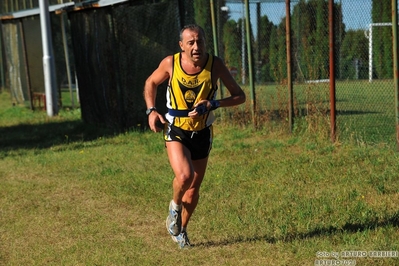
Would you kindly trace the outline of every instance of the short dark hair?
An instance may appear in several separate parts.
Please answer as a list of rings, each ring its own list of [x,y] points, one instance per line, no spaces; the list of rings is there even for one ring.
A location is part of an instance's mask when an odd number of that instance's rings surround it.
[[[181,29],[180,34],[180,40],[182,41],[183,38],[182,37],[183,32],[187,29],[193,31],[195,31],[202,34],[204,38],[206,38],[204,29],[200,26],[196,24],[190,24],[186,25]]]

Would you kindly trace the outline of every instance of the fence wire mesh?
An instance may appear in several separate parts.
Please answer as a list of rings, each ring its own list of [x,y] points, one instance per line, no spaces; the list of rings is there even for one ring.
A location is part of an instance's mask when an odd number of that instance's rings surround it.
[[[353,139],[357,141],[380,141],[395,142],[395,94],[393,76],[392,31],[391,2],[387,1],[340,0],[334,2],[334,55],[338,139]],[[294,111],[296,119],[306,119],[308,128],[313,126],[315,130],[328,132],[330,128],[330,106],[329,32],[329,18],[328,1],[291,1],[290,8],[291,63],[294,98]],[[258,118],[261,123],[278,117],[282,123],[288,118],[287,62],[286,35],[286,13],[287,9],[285,1],[249,1],[249,10],[251,31],[256,99]],[[246,54],[245,29],[243,22],[246,18],[245,6],[242,1],[227,0],[223,2],[222,10],[228,13],[229,19],[222,30],[228,34],[223,36],[224,58],[237,73],[237,80],[244,86],[248,85],[248,59]],[[225,42],[230,38],[232,32],[236,34],[235,41]]]
[[[11,93],[14,101],[21,103],[30,98],[29,97],[26,82],[25,75],[22,75],[19,73],[24,72],[23,57],[23,46],[20,33],[21,25],[21,21],[12,21],[14,22],[3,23],[2,28],[4,38],[6,41],[7,45],[4,46],[4,51],[6,60],[6,66],[8,70],[8,77],[9,85],[11,89]]]
[[[69,20],[68,31],[77,74],[83,119],[89,123],[104,124],[114,128],[146,127],[145,105],[142,96],[142,91],[146,77],[156,68],[162,58],[178,51],[179,30],[185,24],[195,22],[204,27],[207,34],[207,46],[209,51],[222,57],[239,83],[249,95],[251,74],[254,80],[257,125],[270,127],[275,126],[288,128],[289,107],[286,36],[286,2],[279,0],[249,0],[250,42],[246,40],[246,16],[244,0],[214,0],[216,19],[216,35],[213,34],[210,7],[211,1],[199,0],[192,1],[182,0],[177,1],[132,1],[107,7],[74,9],[67,12]],[[391,1],[363,0],[334,0],[334,61],[336,93],[337,127],[338,139],[343,140],[395,142],[395,96],[393,74]],[[306,130],[314,130],[330,134],[330,114],[329,23],[328,0],[292,0],[289,9],[291,55],[290,62],[293,84],[295,126],[299,127],[305,124]],[[244,117],[240,122],[250,123],[250,100],[243,109],[232,109],[234,113],[227,117]],[[15,49],[20,46],[18,37],[6,49],[6,56],[14,58],[22,54]],[[15,1],[7,0],[1,6],[2,13],[16,10]],[[3,22],[3,36],[12,35],[18,25],[7,25]],[[157,105],[164,106],[164,85],[158,89]],[[55,41],[55,58],[63,58],[61,41]],[[32,0],[32,7],[38,7],[38,1]],[[253,50],[248,59],[248,44]],[[11,80],[10,84],[17,87],[17,80]],[[49,4],[59,4],[59,1],[53,0]],[[213,45],[215,35],[217,39],[217,45]],[[14,66],[8,65],[8,71]]]
[[[36,107],[44,107],[45,103],[44,98],[45,89],[44,87],[43,54],[41,38],[40,15],[35,15],[16,19],[7,19],[2,22],[2,46],[4,55],[3,58],[6,71],[1,76],[4,82],[10,90],[14,104],[22,104],[31,105],[32,110]],[[66,80],[66,72],[64,48],[62,41],[60,22],[60,16],[53,14],[50,15],[52,28],[52,39],[54,42],[55,63],[56,63],[57,88],[61,89],[61,84]],[[62,105],[61,98],[58,105]]]
[[[70,13],[69,17],[71,24],[71,28],[75,59],[80,91],[80,98],[83,118],[89,122],[99,123],[118,128],[137,127],[146,127],[147,121],[144,112],[146,108],[142,95],[144,81],[157,66],[164,56],[176,52],[178,48],[179,32],[181,26],[178,2],[173,1],[149,5],[120,5],[107,8],[93,9]],[[161,111],[164,104],[159,103],[164,101],[166,86],[159,86],[158,100]]]

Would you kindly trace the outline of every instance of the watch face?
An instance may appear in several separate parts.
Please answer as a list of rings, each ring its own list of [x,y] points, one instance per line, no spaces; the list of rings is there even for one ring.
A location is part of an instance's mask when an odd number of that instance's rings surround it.
[[[146,110],[146,114],[148,115],[154,110],[156,110],[156,108],[154,107],[152,107]]]

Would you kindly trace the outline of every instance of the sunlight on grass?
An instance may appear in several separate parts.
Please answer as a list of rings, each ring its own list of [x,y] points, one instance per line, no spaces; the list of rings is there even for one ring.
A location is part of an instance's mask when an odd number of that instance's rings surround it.
[[[284,131],[256,130],[250,126],[229,124],[221,121],[215,125],[215,138],[207,172],[202,188],[200,202],[188,228],[193,249],[180,251],[165,230],[164,225],[168,204],[172,194],[171,185],[173,174],[169,165],[161,133],[129,131],[118,134],[110,130],[85,124],[80,120],[79,109],[63,110],[59,116],[50,119],[42,112],[33,112],[24,107],[7,105],[8,97],[2,92],[0,110],[0,265],[170,265],[171,261],[183,265],[314,265],[321,252],[366,251],[398,251],[399,199],[399,154],[384,144],[366,145],[356,142],[332,142],[319,130],[309,129],[306,119],[302,122],[303,129],[287,135]],[[368,257],[352,258],[359,265],[397,265],[398,258],[376,258]]]

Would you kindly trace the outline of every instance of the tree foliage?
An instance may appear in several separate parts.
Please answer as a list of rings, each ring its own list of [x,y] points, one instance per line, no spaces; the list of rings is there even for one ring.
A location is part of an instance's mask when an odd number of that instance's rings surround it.
[[[214,48],[213,41],[213,34],[211,14],[211,8],[209,0],[194,0],[193,2],[194,10],[194,14],[195,22],[199,25],[204,28],[205,33],[206,37],[206,45],[210,53],[215,53]],[[214,1],[215,21],[217,24],[216,26],[220,25],[224,25],[227,20],[227,15],[222,11],[220,7],[226,5],[224,0]]]
[[[261,73],[259,82],[267,82],[273,80],[271,71],[270,70],[271,66],[271,62],[270,58],[271,52],[270,53],[271,48],[270,43],[272,32],[276,32],[277,27],[269,20],[267,16],[262,16],[260,22],[259,27],[260,27],[259,31],[259,35],[257,39],[257,45],[260,50],[260,60],[261,70],[260,68]]]
[[[238,69],[239,67],[238,63],[240,62],[241,52],[241,42],[239,30],[239,25],[233,20],[229,20],[224,24],[223,29],[223,41],[225,53],[225,62],[228,67],[234,67]]]
[[[329,51],[328,0],[300,0],[294,4],[291,14],[292,58],[292,65],[293,77],[298,80],[317,79],[329,78]],[[259,74],[257,81],[261,82],[280,81],[286,77],[286,36],[285,17],[275,26],[267,16],[261,16],[259,22],[257,36],[251,35],[253,50],[257,57],[253,61]],[[336,78],[367,78],[368,44],[361,31],[345,31],[345,26],[342,20],[342,5],[335,0],[334,7],[335,30]],[[218,53],[226,62],[229,66],[236,67],[240,72],[244,63],[242,53],[248,50],[242,50],[241,20],[237,21],[229,20],[229,13],[222,11],[221,7],[226,5],[226,0],[214,0],[214,5],[218,42]],[[390,78],[393,72],[392,65],[392,31],[390,26],[383,27],[373,27],[373,74],[375,78]],[[182,13],[181,23],[186,24],[195,22],[204,28],[206,34],[208,51],[215,54],[210,5],[210,0],[179,0]],[[391,1],[372,0],[372,23],[391,22]],[[1,13],[5,13],[39,7],[39,0],[5,0],[0,2]],[[70,2],[73,0],[49,0],[50,5]],[[170,1],[168,0],[146,0],[144,3]],[[74,0],[76,4],[84,0]]]
[[[372,32],[373,30],[373,70],[375,77],[380,78],[388,78],[392,77],[393,69],[393,64],[392,57],[393,59],[392,42],[392,28],[389,26],[385,26],[381,27],[373,27]],[[386,1],[372,0],[372,22],[375,23],[391,22],[391,1]]]
[[[328,0],[300,0],[295,6],[292,13],[291,22],[291,34],[292,38],[291,42],[292,50],[292,69],[294,78],[301,80],[314,79],[324,79],[329,78],[329,39],[328,4]],[[267,17],[263,17],[260,24],[261,32],[258,42],[267,44],[270,47],[262,49],[262,75],[274,81],[281,81],[287,77],[286,62],[286,21],[284,17],[278,26],[273,26]],[[342,22],[342,17],[341,4],[334,4],[335,22],[335,36],[341,36],[344,30],[344,26]],[[336,41],[335,54],[339,53],[341,38]]]
[[[270,39],[271,39],[270,44],[270,75],[274,81],[281,81],[287,77],[286,64],[286,55],[285,32],[285,22],[281,22],[276,28],[272,28]]]
[[[363,79],[367,78],[368,74],[368,42],[364,35],[363,30],[349,30],[346,34],[342,44],[341,57],[341,78],[346,79]]]

